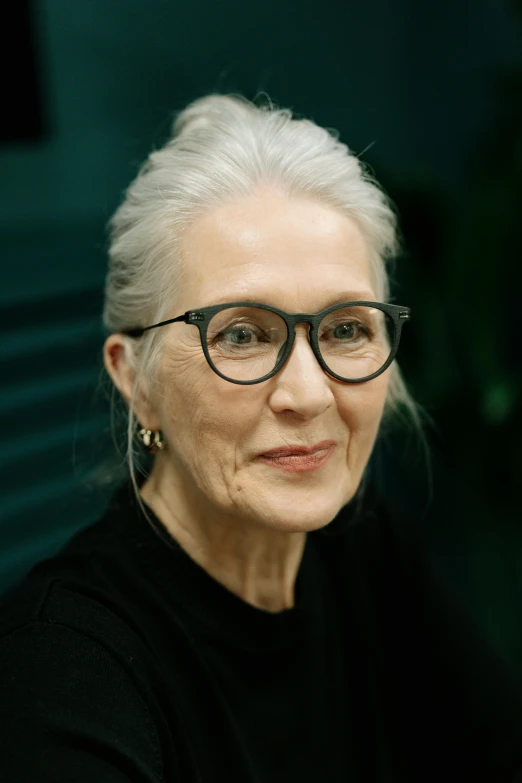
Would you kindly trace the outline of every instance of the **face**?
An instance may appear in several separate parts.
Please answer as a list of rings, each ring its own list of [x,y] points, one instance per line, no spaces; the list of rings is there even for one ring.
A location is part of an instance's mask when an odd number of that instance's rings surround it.
[[[169,449],[160,456],[168,460],[180,488],[204,514],[247,522],[254,527],[291,532],[313,530],[327,525],[354,496],[371,453],[378,430],[387,391],[389,370],[370,381],[351,385],[329,377],[318,364],[308,340],[308,324],[297,324],[294,347],[283,370],[265,382],[248,386],[229,383],[211,370],[203,354],[197,327],[177,322],[168,326],[159,378],[161,391],[153,398],[158,427],[162,430]],[[287,312],[318,312],[336,301],[355,299],[376,300],[364,241],[356,224],[345,216],[312,200],[289,198],[268,187],[254,197],[223,206],[198,218],[184,237],[183,252],[188,272],[171,318],[191,309],[224,302],[245,300],[271,304]],[[287,473],[256,458],[269,449],[299,444],[310,446],[326,439],[337,442],[329,462],[314,472]]]

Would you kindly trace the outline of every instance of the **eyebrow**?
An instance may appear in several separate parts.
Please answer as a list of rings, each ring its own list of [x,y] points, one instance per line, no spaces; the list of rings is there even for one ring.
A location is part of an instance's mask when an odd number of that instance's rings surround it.
[[[369,291],[350,291],[337,294],[325,301],[323,306],[320,310],[325,309],[335,304],[346,302],[363,300],[366,301],[375,301],[375,295]],[[212,300],[212,304],[221,304],[238,301],[259,302],[257,303],[278,307],[274,303],[273,299],[262,294],[256,295],[254,294],[247,297],[236,294],[229,294],[231,295],[222,296]]]

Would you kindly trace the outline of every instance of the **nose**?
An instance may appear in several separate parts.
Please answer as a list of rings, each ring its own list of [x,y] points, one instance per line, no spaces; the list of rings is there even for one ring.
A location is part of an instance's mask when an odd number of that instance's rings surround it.
[[[309,341],[309,324],[298,324],[295,329],[295,340],[286,362],[273,379],[275,383],[270,398],[270,405],[275,412],[292,411],[296,412],[304,419],[311,419],[320,415],[332,404],[334,397],[328,382],[328,375],[319,364]]]
[[[306,379],[308,384],[311,379],[311,373],[317,373],[317,377],[324,376],[324,371],[317,358],[314,353],[310,339],[310,325],[305,322],[295,325],[295,336],[294,343],[285,364],[281,370],[282,373],[291,364],[294,366],[297,360],[300,375],[303,376],[303,369],[301,366],[304,361]]]

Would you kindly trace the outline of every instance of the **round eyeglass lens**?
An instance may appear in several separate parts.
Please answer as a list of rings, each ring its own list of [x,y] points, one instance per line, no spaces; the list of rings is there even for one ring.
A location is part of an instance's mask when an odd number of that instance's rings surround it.
[[[207,331],[207,348],[213,366],[228,379],[241,381],[253,381],[268,375],[275,367],[285,349],[288,335],[285,321],[276,313],[256,307],[233,307],[218,312],[209,323]],[[389,358],[394,340],[394,322],[385,312],[370,306],[351,306],[334,309],[322,319],[316,336],[321,355],[328,368],[337,375],[346,380],[362,379],[380,370]]]

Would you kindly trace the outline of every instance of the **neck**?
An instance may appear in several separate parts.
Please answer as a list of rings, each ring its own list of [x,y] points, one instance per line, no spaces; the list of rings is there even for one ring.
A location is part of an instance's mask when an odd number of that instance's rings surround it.
[[[218,582],[247,603],[257,608],[274,613],[291,608],[295,605],[295,585],[306,542],[306,532],[283,532],[264,527],[253,519],[238,516],[232,507],[226,512],[214,509],[189,478],[177,471],[166,454],[158,453],[151,473],[140,489],[141,495],[170,534],[196,563]]]

